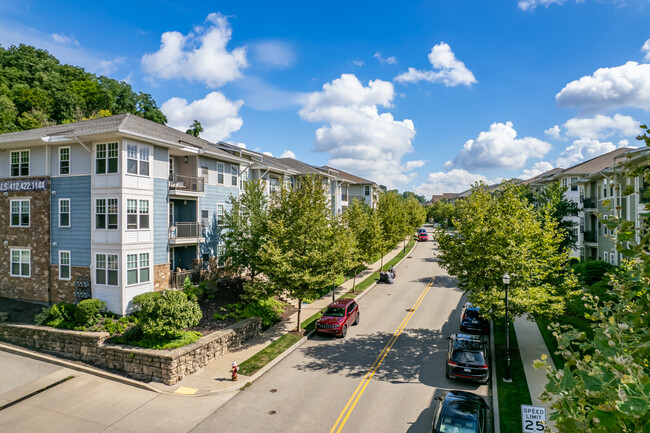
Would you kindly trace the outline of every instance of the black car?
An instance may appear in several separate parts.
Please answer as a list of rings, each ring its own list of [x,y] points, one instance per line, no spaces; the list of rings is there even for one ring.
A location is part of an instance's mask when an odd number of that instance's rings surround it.
[[[467,302],[463,307],[461,317],[460,330],[463,332],[472,332],[489,333],[489,321],[483,318],[480,314],[479,308],[472,305],[471,303]]]
[[[444,392],[441,397],[435,397],[439,402],[434,415],[432,429],[431,431],[435,433],[483,433],[487,432],[487,411],[488,407],[481,397],[469,392],[452,390]]]
[[[465,334],[454,334],[447,339],[449,340],[446,371],[446,377],[452,379],[461,379],[475,381],[482,383],[487,383],[490,377],[489,368],[487,343],[482,340],[480,336]]]

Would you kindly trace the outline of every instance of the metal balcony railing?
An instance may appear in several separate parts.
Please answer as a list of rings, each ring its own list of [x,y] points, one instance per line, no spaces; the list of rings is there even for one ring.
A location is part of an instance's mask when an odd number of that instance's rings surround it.
[[[597,208],[596,201],[590,198],[584,198],[583,205],[584,208],[586,209]]]
[[[204,179],[201,177],[196,177],[178,174],[171,174],[169,180],[169,188],[171,191],[188,192],[204,192]]]
[[[202,237],[203,231],[203,224],[196,222],[179,222],[172,224],[169,228],[169,240],[188,239],[196,239]]]
[[[596,232],[592,231],[585,230],[584,233],[584,242],[588,242],[593,243],[597,242],[597,236]]]
[[[179,289],[183,287],[183,283],[186,277],[189,277],[192,282],[195,283],[197,279],[197,273],[192,270],[181,270],[183,271],[171,272],[170,279],[170,288],[175,289]]]

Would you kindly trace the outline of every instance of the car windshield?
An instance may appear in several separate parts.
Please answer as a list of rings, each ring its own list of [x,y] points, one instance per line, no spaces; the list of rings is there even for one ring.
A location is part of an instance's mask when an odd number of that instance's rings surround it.
[[[479,364],[484,365],[485,361],[484,356],[482,352],[464,351],[455,351],[452,356],[452,361],[457,363],[468,364]]]
[[[344,308],[336,307],[327,307],[327,308],[323,314],[323,316],[342,317],[344,317],[345,313],[345,309]]]
[[[452,419],[454,418],[443,417],[439,428],[439,432],[444,433],[476,433],[476,423],[472,421],[460,420]]]
[[[475,310],[467,309],[465,313],[465,314],[467,318],[476,320],[481,318],[479,312]]]

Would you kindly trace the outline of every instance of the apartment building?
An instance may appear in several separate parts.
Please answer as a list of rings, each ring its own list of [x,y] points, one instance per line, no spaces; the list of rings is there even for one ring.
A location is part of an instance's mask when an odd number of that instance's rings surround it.
[[[346,183],[334,175],[295,160],[281,160],[224,143],[215,144],[130,114],[104,118],[0,135],[0,292],[0,296],[45,303],[70,302],[89,297],[105,300],[108,310],[121,315],[130,312],[132,297],[145,292],[166,289],[215,257],[217,266],[224,265],[221,235],[230,197],[238,197],[247,179],[264,179],[268,194],[283,184],[292,185],[295,179],[311,170],[333,184]]]

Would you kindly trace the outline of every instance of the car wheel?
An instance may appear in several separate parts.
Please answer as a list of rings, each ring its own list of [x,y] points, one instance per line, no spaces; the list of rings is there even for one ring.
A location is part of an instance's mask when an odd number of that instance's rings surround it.
[[[358,325],[359,323],[360,317],[360,313],[357,313],[356,319],[355,320],[354,325]]]
[[[341,332],[341,336],[339,337],[344,338],[345,338],[347,334],[347,325],[344,325]]]

